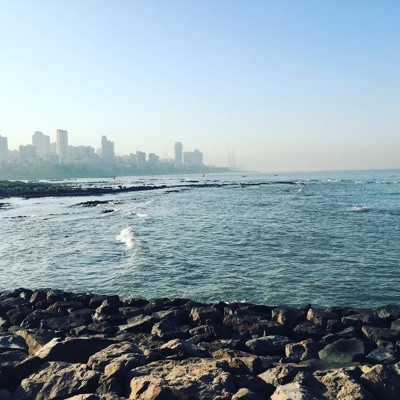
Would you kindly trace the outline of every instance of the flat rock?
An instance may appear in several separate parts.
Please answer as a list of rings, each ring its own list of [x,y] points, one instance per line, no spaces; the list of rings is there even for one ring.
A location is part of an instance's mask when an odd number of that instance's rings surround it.
[[[329,344],[324,347],[318,354],[320,359],[338,363],[343,362],[349,362],[360,361],[364,360],[367,353],[372,350],[371,345],[360,339],[355,338],[353,339],[340,339],[337,341]]]

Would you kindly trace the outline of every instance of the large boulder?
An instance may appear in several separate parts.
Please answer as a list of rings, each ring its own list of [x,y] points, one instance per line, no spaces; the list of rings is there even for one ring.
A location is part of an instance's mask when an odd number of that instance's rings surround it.
[[[13,400],[40,400],[63,399],[79,394],[95,392],[98,385],[99,377],[98,373],[89,369],[85,364],[74,364],[62,362],[48,362],[43,365],[31,375],[24,379],[13,395]]]
[[[287,337],[278,335],[272,335],[249,340],[246,343],[247,348],[253,353],[259,355],[268,355],[275,356],[273,355],[285,356],[285,346],[293,342],[293,340]]]
[[[182,361],[171,361],[165,360],[151,363],[145,366],[136,368],[128,374],[129,390],[129,399],[141,400],[160,399],[213,399],[217,400],[230,399],[236,391],[235,385],[231,376],[221,368],[224,364],[211,359],[204,359],[190,358]]]

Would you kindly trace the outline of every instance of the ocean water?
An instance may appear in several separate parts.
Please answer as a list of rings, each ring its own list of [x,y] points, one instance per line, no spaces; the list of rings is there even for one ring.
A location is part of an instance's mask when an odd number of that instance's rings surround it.
[[[245,301],[268,305],[285,304],[298,306],[303,304],[369,307],[392,303],[400,304],[400,170],[388,171],[349,171],[317,173],[273,174],[247,173],[203,176],[127,177],[110,180],[76,180],[73,184],[106,186],[113,185],[168,185],[166,189],[92,197],[72,197],[25,199],[16,198],[0,200],[9,204],[0,209],[0,289],[53,287],[71,291],[117,294],[124,298],[183,297],[207,302],[222,301]],[[85,207],[79,203],[95,200],[109,201],[94,207]],[[216,187],[195,187],[205,182]]]

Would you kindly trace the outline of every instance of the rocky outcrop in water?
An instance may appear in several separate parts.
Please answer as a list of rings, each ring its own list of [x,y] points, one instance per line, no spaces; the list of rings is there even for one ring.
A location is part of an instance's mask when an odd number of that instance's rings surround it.
[[[72,399],[76,400],[153,399],[233,399],[238,400],[339,399],[392,400],[400,398],[400,306],[389,306],[372,309],[306,307],[297,309],[283,306],[273,307],[241,303],[203,304],[186,299],[133,299],[123,302],[116,296],[104,296],[47,289],[39,290],[18,289],[0,294],[0,399]]]

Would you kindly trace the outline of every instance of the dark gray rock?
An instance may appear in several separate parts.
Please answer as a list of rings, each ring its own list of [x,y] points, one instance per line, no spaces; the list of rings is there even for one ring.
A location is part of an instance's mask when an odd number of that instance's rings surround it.
[[[367,355],[366,357],[368,361],[374,364],[392,364],[396,363],[400,361],[400,353],[393,348],[385,347],[378,347]]]
[[[185,325],[181,325],[171,320],[165,319],[158,322],[153,325],[151,333],[163,339],[168,340],[175,338],[181,339],[185,339],[189,337],[189,326]]]
[[[293,329],[292,336],[295,341],[299,341],[309,339],[313,339],[318,340],[325,336],[327,332],[323,328],[312,323],[308,321],[305,321],[301,322]]]
[[[400,331],[393,330],[388,328],[382,328],[374,326],[363,326],[362,331],[367,338],[372,341],[376,343],[377,343],[378,340],[382,340],[386,341],[393,342],[393,343],[400,339]]]
[[[288,344],[293,343],[293,340],[287,337],[283,336],[275,335],[271,335],[250,340],[246,342],[247,348],[253,353],[259,355],[268,355],[275,356],[273,355],[285,356],[285,346]]]
[[[371,351],[371,344],[366,343],[368,342],[355,338],[353,339],[340,339],[337,341],[327,345],[324,349],[320,350],[318,354],[320,359],[338,363],[345,362],[365,361],[365,355]]]

